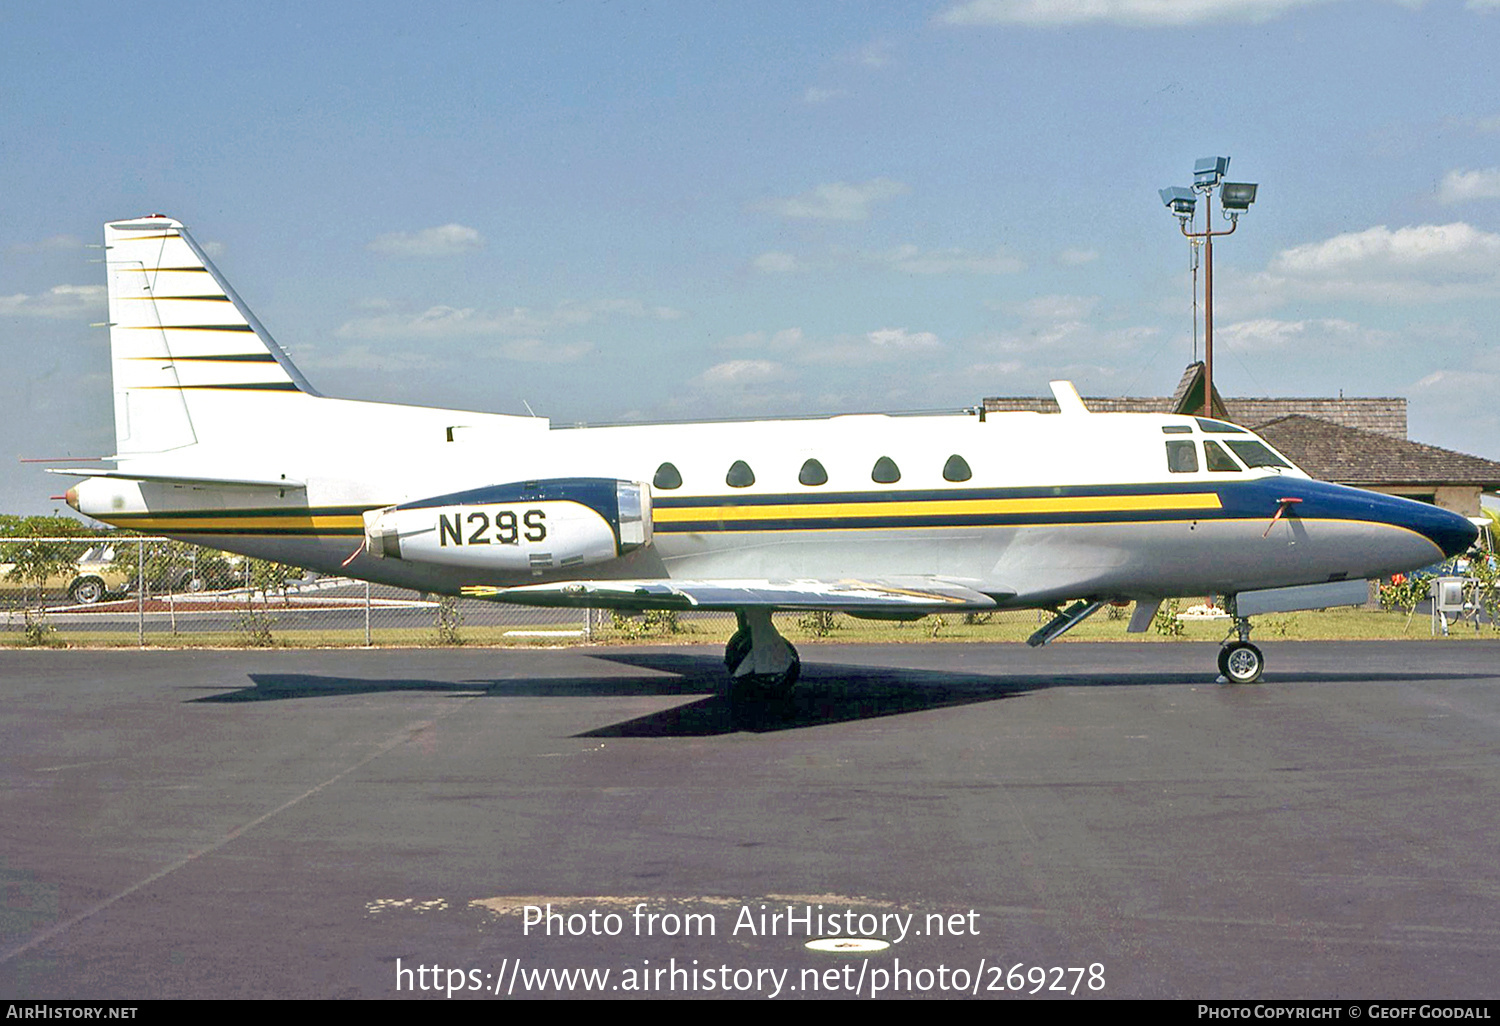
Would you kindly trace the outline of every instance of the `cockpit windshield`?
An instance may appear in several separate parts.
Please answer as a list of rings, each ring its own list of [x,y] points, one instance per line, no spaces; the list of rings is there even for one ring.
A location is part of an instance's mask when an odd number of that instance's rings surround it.
[[[1261,442],[1252,440],[1226,440],[1225,444],[1249,467],[1278,467],[1291,468],[1289,464]]]
[[[1167,469],[1174,474],[1198,473],[1201,466],[1210,472],[1229,473],[1265,468],[1297,470],[1292,464],[1247,430],[1221,422],[1195,418],[1197,424],[1220,435],[1237,434],[1245,437],[1193,440],[1183,439],[1165,441]],[[1185,425],[1169,425],[1162,428],[1164,433],[1177,434],[1192,431]]]

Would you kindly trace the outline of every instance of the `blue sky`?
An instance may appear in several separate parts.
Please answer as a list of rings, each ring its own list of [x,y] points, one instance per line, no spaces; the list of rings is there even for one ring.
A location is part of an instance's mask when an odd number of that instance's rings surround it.
[[[971,3],[669,3],[273,4],[7,4],[0,8],[0,182],[0,339],[8,367],[0,427],[12,456],[102,455],[112,450],[106,332],[97,239],[102,221],[159,212],[183,219],[311,381],[329,395],[548,415],[560,423],[962,407],[986,395],[1045,394],[1048,379],[1070,376],[1084,394],[1165,394],[1193,354],[1188,247],[1155,190],[1188,181],[1196,157],[1230,154],[1232,179],[1260,182],[1260,198],[1233,238],[1216,245],[1216,382],[1226,395],[1406,395],[1413,438],[1500,460],[1500,74],[1500,0],[983,0]],[[15,463],[0,471],[0,510],[44,513],[61,482]]]

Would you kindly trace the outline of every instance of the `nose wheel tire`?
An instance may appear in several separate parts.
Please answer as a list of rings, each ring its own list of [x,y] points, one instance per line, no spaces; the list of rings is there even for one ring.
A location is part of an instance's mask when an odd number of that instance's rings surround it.
[[[1264,659],[1260,650],[1250,642],[1238,641],[1222,647],[1218,656],[1218,667],[1222,676],[1234,684],[1249,684],[1257,682],[1261,678],[1264,668]]]

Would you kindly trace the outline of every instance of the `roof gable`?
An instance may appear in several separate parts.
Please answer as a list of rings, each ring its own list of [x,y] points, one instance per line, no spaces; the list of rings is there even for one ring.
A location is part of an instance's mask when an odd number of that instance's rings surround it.
[[[1253,429],[1309,474],[1317,478],[1352,485],[1424,485],[1463,484],[1488,489],[1500,488],[1500,462],[1342,425],[1316,417],[1296,414],[1276,418]]]

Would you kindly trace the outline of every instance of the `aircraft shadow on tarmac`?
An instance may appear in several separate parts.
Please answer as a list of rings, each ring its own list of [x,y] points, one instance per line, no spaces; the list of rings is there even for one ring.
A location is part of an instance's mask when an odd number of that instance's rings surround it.
[[[722,659],[717,655],[662,653],[616,653],[596,657],[644,671],[640,676],[618,676],[449,680],[364,678],[284,673],[250,673],[251,687],[190,699],[195,703],[240,703],[397,692],[426,692],[459,696],[584,698],[634,696],[698,697],[695,701],[577,735],[583,737],[707,736],[745,731],[770,731],[871,718],[1002,699],[1062,681],[1033,677],[1019,680],[972,673],[804,663],[800,681],[790,700],[762,702],[733,701],[728,695]]]
[[[646,737],[707,736],[745,731],[764,732],[875,718],[1006,699],[1053,687],[1120,687],[1178,685],[1211,685],[1203,673],[1147,670],[1005,675],[877,666],[804,663],[799,684],[789,700],[761,702],[734,701],[727,693],[722,660],[715,654],[664,652],[597,653],[593,657],[647,672],[639,677],[618,675],[454,680],[364,678],[284,673],[250,673],[251,687],[190,699],[195,703],[238,703],[403,692],[426,692],[458,696],[533,697],[703,696],[694,701],[577,735],[581,737]],[[1472,676],[1464,674],[1349,671],[1297,673],[1298,683],[1369,683]]]

